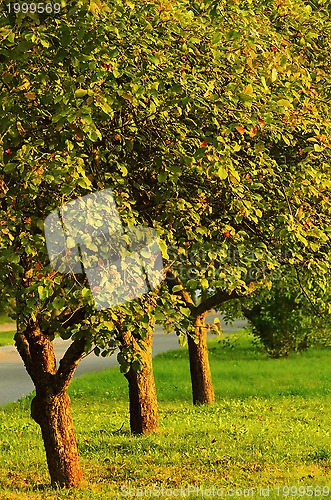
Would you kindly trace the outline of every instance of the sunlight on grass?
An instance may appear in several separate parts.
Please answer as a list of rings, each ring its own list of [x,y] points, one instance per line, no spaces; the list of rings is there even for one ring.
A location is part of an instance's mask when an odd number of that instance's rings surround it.
[[[14,339],[15,331],[1,332],[0,330],[0,347],[8,345],[13,345],[14,343]]]
[[[177,488],[182,485],[216,486],[220,488],[251,488],[270,487],[269,498],[279,498],[274,487],[287,485],[331,485],[330,413],[331,395],[328,387],[331,375],[331,350],[311,350],[284,360],[272,360],[257,351],[248,333],[239,333],[232,347],[216,339],[209,342],[210,361],[217,400],[214,405],[193,407],[191,401],[188,359],[186,350],[160,354],[155,358],[154,367],[160,410],[160,434],[150,436],[134,437],[129,431],[127,383],[117,368],[82,376],[71,383],[70,392],[73,414],[82,462],[89,486],[76,491],[54,491],[47,486],[49,482],[43,449],[38,427],[29,416],[30,397],[0,409],[0,498],[60,499],[65,498],[95,499],[121,498],[120,488],[126,486],[134,488],[161,485],[170,488]]]
[[[14,321],[8,317],[8,316],[4,314],[0,314],[0,325],[4,324],[5,323],[11,323]]]

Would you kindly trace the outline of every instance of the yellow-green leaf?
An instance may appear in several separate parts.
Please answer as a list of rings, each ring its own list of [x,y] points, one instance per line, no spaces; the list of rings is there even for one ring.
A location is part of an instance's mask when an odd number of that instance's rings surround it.
[[[85,96],[86,94],[87,96],[88,91],[84,89],[77,89],[74,94],[76,98],[81,98]]]
[[[218,169],[218,176],[223,180],[227,178],[228,174],[227,170],[224,166],[220,166]]]
[[[289,100],[283,99],[281,99],[277,101],[277,104],[282,107],[292,107],[292,105]]]
[[[274,82],[277,78],[278,77],[278,73],[276,69],[277,68],[273,68],[272,70],[271,77],[271,81]]]

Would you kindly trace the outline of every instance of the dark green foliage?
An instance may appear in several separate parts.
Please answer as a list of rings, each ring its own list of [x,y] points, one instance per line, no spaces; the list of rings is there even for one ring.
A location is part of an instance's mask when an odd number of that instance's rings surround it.
[[[331,329],[329,316],[321,314],[309,300],[309,298],[295,281],[289,275],[287,279],[283,279],[274,283],[271,292],[260,294],[260,300],[248,309],[243,303],[242,310],[252,326],[252,331],[272,358],[287,357],[291,351],[299,352],[313,346],[331,346]]]

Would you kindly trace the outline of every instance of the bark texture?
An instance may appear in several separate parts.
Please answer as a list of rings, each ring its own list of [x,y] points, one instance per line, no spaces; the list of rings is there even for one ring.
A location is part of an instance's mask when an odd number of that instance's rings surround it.
[[[70,399],[66,392],[51,396],[42,396],[36,395],[31,404],[31,416],[40,426],[45,449],[48,467],[51,478],[52,485],[58,485],[68,487],[75,487],[82,481],[83,477],[77,447],[70,407]]]
[[[213,403],[215,399],[209,363],[206,335],[205,318],[207,312],[229,300],[238,299],[240,296],[234,291],[229,294],[226,290],[219,290],[211,296],[207,296],[207,292],[203,292],[201,296],[201,302],[195,306],[195,300],[185,288],[179,277],[175,275],[170,267],[166,273],[166,280],[170,293],[180,296],[185,303],[186,307],[190,309],[192,321],[194,323],[195,335],[195,341],[189,334],[187,335],[192,389],[193,401],[194,404],[200,404]],[[173,290],[176,285],[181,285],[180,289],[175,292]]]
[[[83,477],[82,470],[80,465],[76,439],[71,414],[69,397],[66,392],[68,386],[76,367],[83,356],[85,339],[75,340],[71,345],[60,362],[59,368],[56,367],[56,359],[52,342],[49,337],[40,330],[38,323],[30,320],[24,328],[18,323],[15,339],[16,347],[24,362],[26,368],[36,388],[36,395],[31,404],[31,417],[40,425],[52,485],[64,487],[74,487],[79,485]]]
[[[132,337],[130,339],[127,334],[123,334],[123,345],[127,346],[129,342],[133,342],[136,351],[140,352],[143,362],[143,366],[141,372],[136,372],[131,368],[125,375],[128,381],[129,391],[130,423],[130,429],[133,434],[148,434],[159,431],[159,422],[157,398],[152,363],[152,348],[153,328],[150,328],[146,337],[144,340],[146,351],[143,350]]]
[[[193,404],[206,404],[213,403],[215,399],[209,363],[206,336],[205,317],[207,312],[205,312],[195,317],[195,333],[196,339],[193,339],[192,336],[188,335],[188,345],[190,369],[192,388]]]

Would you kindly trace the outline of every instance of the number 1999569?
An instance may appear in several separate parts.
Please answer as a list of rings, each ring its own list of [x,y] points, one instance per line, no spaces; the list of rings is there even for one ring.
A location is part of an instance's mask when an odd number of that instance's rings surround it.
[[[54,13],[55,14],[59,14],[61,10],[61,5],[58,3],[29,3],[25,2],[21,3],[16,2],[14,3],[9,3],[6,5],[8,13],[13,13],[17,14],[22,13],[33,13],[33,14],[37,13],[41,14],[43,13],[50,14]]]

